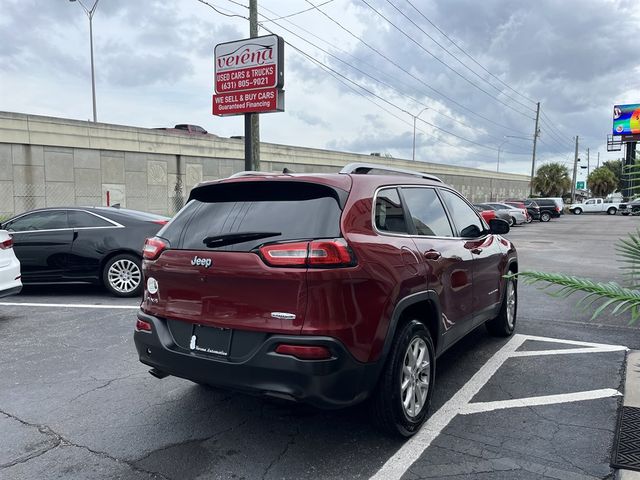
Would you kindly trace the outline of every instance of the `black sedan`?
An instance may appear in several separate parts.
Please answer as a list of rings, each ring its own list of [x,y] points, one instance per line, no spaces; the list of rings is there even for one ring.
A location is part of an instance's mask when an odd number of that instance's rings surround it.
[[[619,208],[619,212],[623,215],[640,215],[640,199],[636,199],[625,203],[620,203]]]
[[[145,239],[154,236],[162,226],[168,222],[167,217],[131,210],[106,207],[72,207],[39,209],[27,212],[11,218],[0,225],[12,235],[15,253],[21,263],[23,283],[84,283],[103,284],[113,295],[124,297],[138,295],[142,288],[141,257]]]

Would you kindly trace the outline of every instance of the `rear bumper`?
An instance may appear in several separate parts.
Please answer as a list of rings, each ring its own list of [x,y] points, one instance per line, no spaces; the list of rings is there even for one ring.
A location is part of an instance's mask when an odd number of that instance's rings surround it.
[[[8,264],[0,268],[0,298],[20,293],[22,287],[20,265],[19,261],[12,253],[13,258]]]
[[[355,360],[341,342],[330,337],[295,335],[268,335],[248,354],[240,358],[228,358],[194,352],[177,344],[165,320],[138,311],[138,318],[152,324],[152,333],[135,331],[134,339],[140,362],[171,375],[206,384],[261,395],[273,396],[308,403],[321,408],[341,408],[361,402],[368,396],[375,386],[379,372],[378,363],[360,363]],[[275,348],[281,343],[325,346],[332,352],[332,358],[325,360],[301,360],[292,356],[275,353]]]
[[[15,295],[20,293],[22,289],[22,285],[20,283],[20,285],[9,288],[4,290],[0,290],[0,298],[3,298],[8,296]]]

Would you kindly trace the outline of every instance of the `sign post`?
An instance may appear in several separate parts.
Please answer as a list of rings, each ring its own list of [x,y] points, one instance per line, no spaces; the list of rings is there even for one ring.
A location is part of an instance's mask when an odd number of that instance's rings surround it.
[[[259,159],[253,158],[252,149],[251,121],[254,114],[284,111],[284,40],[276,35],[267,35],[218,44],[214,50],[214,81],[216,94],[213,95],[212,114],[219,116],[245,115],[245,168],[251,171]]]

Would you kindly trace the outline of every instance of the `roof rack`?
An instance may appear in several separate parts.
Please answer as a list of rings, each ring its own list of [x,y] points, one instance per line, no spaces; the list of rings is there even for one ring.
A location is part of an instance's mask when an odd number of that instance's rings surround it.
[[[374,170],[399,174],[414,176],[443,183],[441,179],[434,175],[424,173],[412,170],[386,166],[377,164],[363,163],[350,163],[341,169],[339,173],[346,174],[367,174]]]

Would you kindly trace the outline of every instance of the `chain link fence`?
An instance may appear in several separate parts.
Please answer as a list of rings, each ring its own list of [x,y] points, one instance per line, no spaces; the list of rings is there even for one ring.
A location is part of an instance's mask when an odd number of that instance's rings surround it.
[[[50,207],[88,207],[118,205],[124,208],[129,208],[163,215],[172,216],[184,206],[189,193],[183,186],[182,181],[178,181],[175,185],[149,186],[146,191],[134,190],[126,192],[124,185],[111,185],[103,184],[101,190],[79,186],[72,183],[55,182],[43,184],[30,184],[14,183],[8,188],[0,190],[0,220],[4,220],[21,213],[35,209]]]

